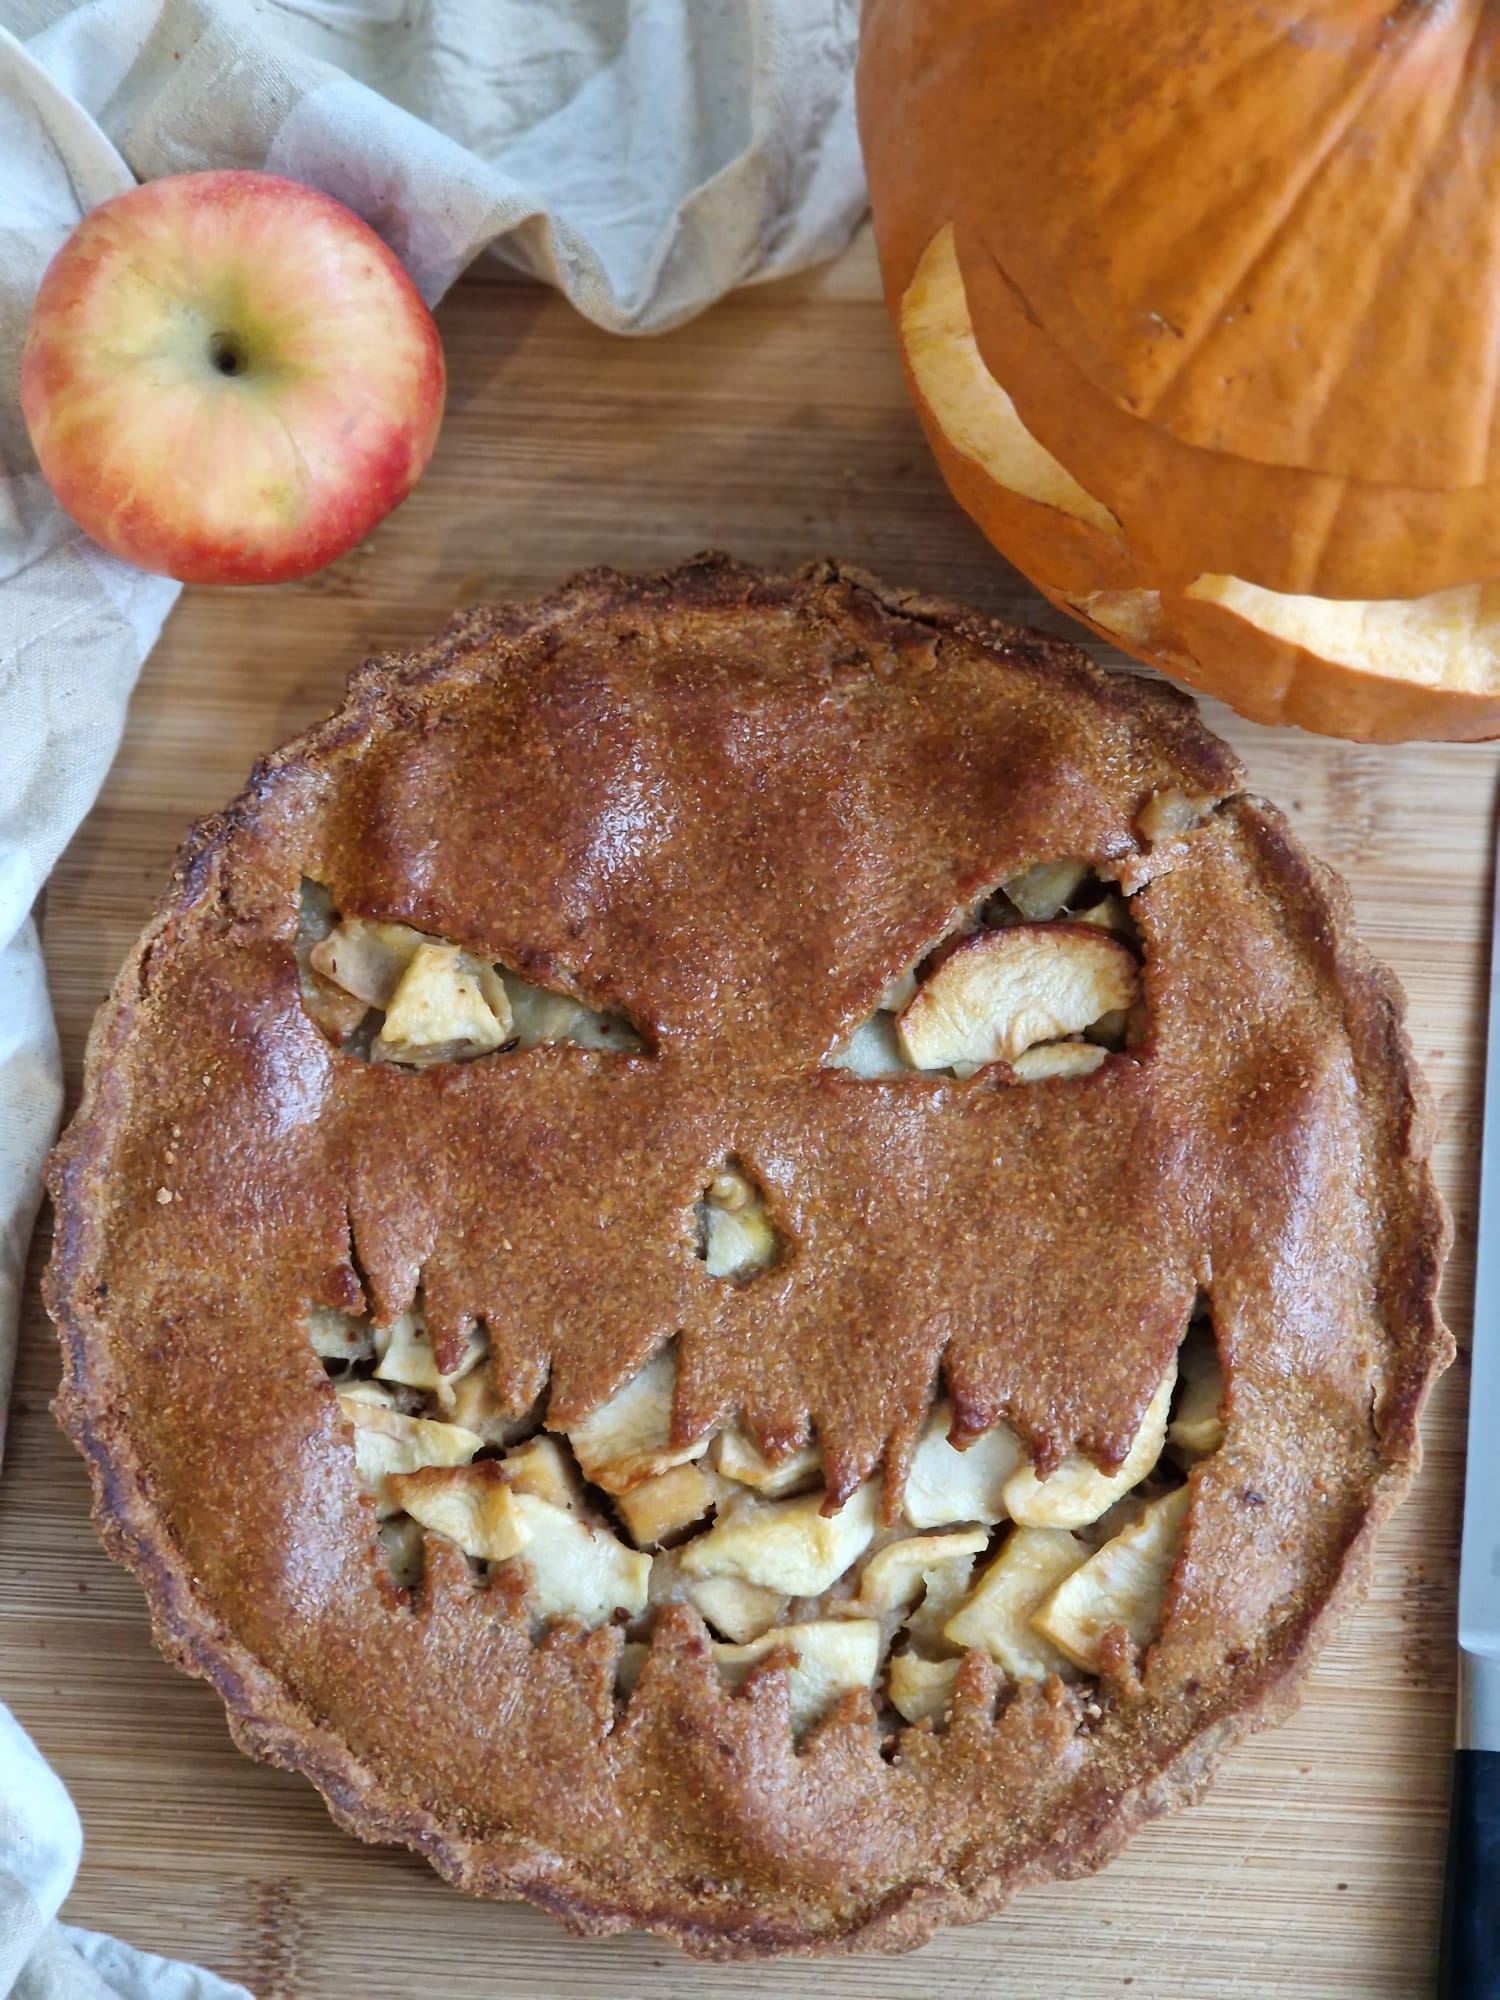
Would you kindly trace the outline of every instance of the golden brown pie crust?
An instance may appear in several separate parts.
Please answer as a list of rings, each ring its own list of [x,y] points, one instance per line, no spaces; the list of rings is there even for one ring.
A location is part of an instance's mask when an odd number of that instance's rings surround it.
[[[1232,1741],[1287,1709],[1335,1614],[1363,1587],[1372,1536],[1417,1469],[1419,1410],[1452,1345],[1434,1306],[1449,1225],[1428,1173],[1429,1107],[1402,1028],[1399,989],[1353,939],[1346,891],[1258,800],[1189,702],[1158,682],[1103,674],[1072,648],[818,563],[788,581],[708,557],[651,580],[591,572],[540,604],[469,611],[424,653],[366,664],[337,715],[262,764],[240,800],[189,838],[172,886],[93,1029],[82,1106],[51,1169],[59,1235],[47,1292],[66,1355],[58,1415],[91,1466],[102,1538],[143,1580],[162,1650],[218,1687],[244,1749],[308,1775],[351,1831],[410,1844],[467,1890],[528,1898],[584,1933],[642,1925],[704,1955],[913,1947],[941,1923],[984,1917],[1023,1884],[1098,1867],[1142,1820],[1198,1793]],[[790,1448],[813,1426],[837,1496],[884,1463],[890,1505],[941,1368],[965,1433],[1008,1421],[1048,1467],[1073,1448],[1118,1464],[1200,1291],[1209,1299],[1228,1387],[1226,1443],[1201,1465],[1160,1638],[1138,1666],[1118,1647],[1100,1684],[1009,1686],[978,1653],[964,1663],[950,1725],[881,1732],[859,1692],[795,1747],[775,1666],[734,1696],[721,1687],[696,1612],[666,1609],[630,1702],[614,1695],[615,1629],[531,1638],[524,1605],[434,1537],[414,1601],[391,1585],[329,1383],[303,1329],[309,1303],[393,1316],[421,1282],[440,1354],[485,1320],[499,1389],[522,1409],[550,1382],[549,1421],[578,1419],[678,1334],[677,1434],[691,1436],[735,1413],[763,1449]],[[1131,904],[1144,940],[1148,1039],[1083,1080],[1021,1088],[995,1075],[865,1082],[823,1065],[892,979],[997,882],[1059,855],[1150,878]],[[627,1016],[647,1038],[638,1057],[555,1046],[417,1072],[362,1062],[329,1045],[302,1008],[293,944],[302,877],[327,884],[340,911],[401,920]],[[744,1288],[706,1279],[684,1226],[707,1174],[727,1155],[752,1162],[792,1254]],[[1221,800],[1200,832],[1147,849],[1137,817],[1164,790]]]

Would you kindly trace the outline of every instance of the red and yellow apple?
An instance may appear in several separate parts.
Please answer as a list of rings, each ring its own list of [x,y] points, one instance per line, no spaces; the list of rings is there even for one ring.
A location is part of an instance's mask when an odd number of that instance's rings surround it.
[[[66,512],[105,549],[143,568],[190,582],[272,583],[313,573],[345,552],[407,495],[429,461],[442,417],[446,370],[433,318],[400,263],[362,219],[320,191],[262,172],[216,171],[161,178],[107,201],[84,218],[48,266],[33,309],[20,368],[22,409],[41,470]]]

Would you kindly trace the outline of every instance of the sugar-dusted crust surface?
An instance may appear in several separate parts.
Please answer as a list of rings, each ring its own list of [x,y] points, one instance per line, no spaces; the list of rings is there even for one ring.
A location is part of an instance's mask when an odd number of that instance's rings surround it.
[[[467,1890],[529,1899],[586,1933],[645,1926],[709,1956],[903,1947],[998,1908],[1019,1885],[1099,1866],[1142,1820],[1198,1793],[1233,1739],[1285,1710],[1337,1611],[1361,1588],[1372,1534],[1416,1471],[1421,1403],[1452,1348],[1434,1303],[1449,1227],[1428,1172],[1429,1115],[1392,980],[1354,941],[1343,886],[1305,854],[1184,699],[1159,683],[1102,674],[1075,650],[817,563],[788,581],[706,557],[651,580],[591,572],[542,603],[467,612],[426,652],[366,664],[337,715],[265,762],[229,811],[200,827],[93,1031],[82,1106],[52,1163],[58,1241],[47,1290],[66,1358],[58,1415],[92,1469],[100,1534],[143,1581],[162,1650],[218,1687],[245,1749],[308,1775],[354,1833],[409,1843]],[[415,1595],[390,1582],[330,1385],[304,1331],[309,1304],[393,1316],[422,1284],[435,1345],[485,1321],[497,1390],[519,1409],[550,1385],[549,1422],[583,1416],[675,1335],[682,1438],[734,1414],[771,1451],[815,1433],[835,1496],[882,1466],[893,1494],[941,1373],[963,1431],[1010,1422],[1044,1467],[1073,1449],[1118,1463],[1198,1295],[1209,1301],[1227,1383],[1225,1444],[1200,1466],[1158,1642],[1089,1689],[1007,1685],[981,1654],[966,1659],[949,1725],[882,1732],[860,1693],[794,1745],[779,1669],[725,1691],[695,1611],[667,1607],[629,1702],[615,1695],[616,1629],[532,1636],[524,1605],[435,1537]],[[824,1064],[889,983],[992,885],[1057,855],[1149,878],[1132,901],[1145,946],[1146,1039],[1087,1078],[1021,1090],[992,1075],[862,1082]],[[629,1018],[646,1046],[630,1056],[556,1046],[416,1072],[356,1060],[326,1041],[302,1007],[294,949],[301,879],[325,883],[342,911],[401,920]],[[744,1289],[706,1280],[684,1224],[708,1169],[728,1154],[754,1163],[792,1248]],[[1137,818],[1161,791],[1217,800],[1199,832],[1148,849]]]

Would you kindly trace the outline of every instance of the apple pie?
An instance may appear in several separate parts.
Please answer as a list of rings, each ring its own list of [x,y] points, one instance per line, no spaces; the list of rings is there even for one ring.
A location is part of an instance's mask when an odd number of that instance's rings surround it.
[[[52,1167],[59,1233],[47,1291],[66,1357],[58,1414],[90,1465],[104,1542],[141,1577],[164,1651],[217,1686],[244,1749],[309,1776],[352,1832],[411,1845],[466,1890],[530,1899],[582,1933],[642,1926],[708,1956],[901,1948],[997,1909],[1017,1887],[1104,1863],[1142,1820],[1198,1793],[1235,1739],[1287,1710],[1418,1462],[1418,1414],[1451,1345],[1434,1306],[1448,1226],[1428,1173],[1429,1118],[1393,982],[1355,942],[1346,896],[1169,687],[1102,673],[1072,648],[819,564],[787,581],[708,557],[651,580],[589,573],[540,604],[470,611],[427,651],[365,665],[338,714],[264,763],[239,801],[197,830],[92,1034],[83,1103]]]

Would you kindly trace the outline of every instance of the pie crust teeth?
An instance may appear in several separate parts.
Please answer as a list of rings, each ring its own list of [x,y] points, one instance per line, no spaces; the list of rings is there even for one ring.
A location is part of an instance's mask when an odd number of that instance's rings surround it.
[[[1373,1536],[1417,1471],[1421,1405],[1453,1348],[1434,1305],[1449,1229],[1427,1166],[1432,1124],[1393,982],[1354,939],[1348,900],[1178,695],[1156,681],[1102,674],[1072,648],[820,563],[784,580],[709,556],[652,579],[590,572],[539,604],[473,610],[424,652],[368,663],[336,716],[263,763],[243,798],[199,829],[93,1030],[80,1110],[51,1162],[58,1231],[45,1293],[63,1345],[59,1418],[89,1464],[101,1537],[140,1576],[164,1652],[217,1687],[246,1750],[307,1774],[354,1833],[408,1843],[475,1894],[528,1897],[582,1933],[646,1928],[708,1957],[904,1948],[998,1909],[1018,1887],[1102,1865],[1142,1820],[1198,1793],[1234,1741],[1291,1708],[1321,1643],[1364,1586]]]

